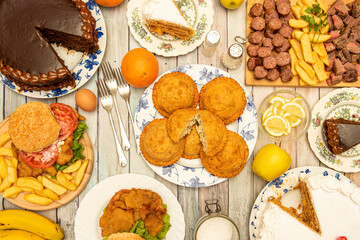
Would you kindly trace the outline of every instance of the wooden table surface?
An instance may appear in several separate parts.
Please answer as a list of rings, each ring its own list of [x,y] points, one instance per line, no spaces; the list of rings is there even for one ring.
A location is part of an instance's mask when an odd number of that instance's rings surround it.
[[[70,203],[57,209],[39,213],[59,223],[64,232],[67,240],[74,240],[74,223],[76,212],[80,203],[88,191],[99,182],[110,176],[127,172],[142,174],[155,178],[164,184],[174,193],[181,205],[185,216],[186,228],[186,239],[193,239],[192,237],[197,220],[205,214],[204,207],[204,199],[219,198],[223,213],[229,215],[235,222],[240,230],[241,240],[249,239],[249,219],[253,203],[260,191],[267,183],[252,173],[251,166],[255,153],[264,145],[273,142],[260,131],[254,151],[243,171],[237,176],[215,186],[197,189],[178,186],[164,180],[152,171],[141,157],[136,152],[134,138],[132,130],[130,139],[132,147],[129,152],[125,153],[129,163],[124,169],[119,166],[116,156],[115,144],[111,141],[113,137],[108,117],[104,109],[99,104],[97,110],[90,113],[79,110],[81,114],[87,118],[86,122],[89,127],[88,133],[92,141],[94,152],[94,164],[92,176],[88,184],[82,193]],[[221,56],[233,42],[234,37],[239,35],[245,37],[246,15],[246,3],[243,3],[237,10],[227,10],[221,6],[219,0],[213,0],[213,6],[215,11],[213,28],[219,31],[221,35],[221,41],[214,56],[210,57],[203,56],[203,50],[201,46],[194,51],[183,56],[166,58],[157,56],[161,73],[177,66],[196,63],[215,66],[227,70],[221,63]],[[125,0],[120,6],[112,8],[101,8],[107,26],[107,44],[105,56],[103,61],[108,61],[115,67],[120,66],[123,56],[131,49],[140,47],[131,34],[128,28],[126,15],[127,1]],[[0,99],[0,115],[3,119],[9,115],[22,104],[31,101],[41,101],[49,104],[53,102],[62,102],[76,108],[74,93],[55,99],[42,100],[25,97],[10,90],[1,83],[0,88],[2,95]],[[281,147],[291,155],[292,159],[291,168],[303,166],[318,166],[322,165],[311,150],[306,137],[304,137],[293,143],[282,143]],[[302,94],[308,101],[312,108],[318,100],[333,89],[329,88],[289,88]],[[252,94],[257,108],[265,96],[279,88],[269,87],[256,87],[246,86],[247,90]],[[144,90],[131,88],[131,107],[134,114],[137,103]],[[240,82],[244,84],[245,72],[245,61],[239,69],[227,71]],[[128,132],[130,128],[125,102],[119,96],[118,103],[121,110],[121,114]],[[99,76],[97,72],[83,87],[97,93],[95,81]],[[6,200],[2,200],[2,209],[18,208]],[[353,180],[360,183],[360,174],[346,174]]]

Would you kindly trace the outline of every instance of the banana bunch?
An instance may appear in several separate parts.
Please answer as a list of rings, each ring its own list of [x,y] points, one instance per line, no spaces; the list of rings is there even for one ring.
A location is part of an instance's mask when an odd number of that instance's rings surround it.
[[[62,230],[59,225],[45,217],[33,212],[22,210],[14,210],[4,210],[0,211],[0,239],[3,240],[43,240],[60,240],[64,238],[64,234]]]

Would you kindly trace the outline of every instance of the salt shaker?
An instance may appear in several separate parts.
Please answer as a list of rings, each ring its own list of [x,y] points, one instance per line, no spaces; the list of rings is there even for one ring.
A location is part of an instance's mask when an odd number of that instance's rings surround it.
[[[224,53],[222,57],[222,63],[226,68],[230,69],[234,69],[238,68],[241,64],[242,63],[244,47],[243,47],[246,42],[247,41],[243,38],[239,36],[237,36],[233,39],[235,39],[235,43],[230,46],[227,52]]]
[[[210,30],[206,36],[203,46],[203,55],[209,57],[213,55],[214,55],[216,48],[220,41],[221,35],[220,37],[220,33],[216,30]]]

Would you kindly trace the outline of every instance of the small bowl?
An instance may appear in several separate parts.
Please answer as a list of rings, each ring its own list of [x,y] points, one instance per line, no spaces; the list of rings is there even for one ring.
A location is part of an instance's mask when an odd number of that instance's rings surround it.
[[[279,90],[273,92],[265,97],[261,103],[258,109],[258,125],[261,130],[265,135],[274,140],[280,142],[291,142],[296,140],[304,136],[308,129],[310,125],[311,115],[311,110],[309,105],[306,99],[300,94],[296,92],[289,90]],[[271,105],[269,101],[272,97],[277,95],[283,97],[290,100],[296,97],[300,97],[302,100],[302,106],[305,110],[306,116],[300,124],[292,129],[291,133],[287,135],[283,135],[278,137],[270,135],[263,126],[262,117],[264,111]]]

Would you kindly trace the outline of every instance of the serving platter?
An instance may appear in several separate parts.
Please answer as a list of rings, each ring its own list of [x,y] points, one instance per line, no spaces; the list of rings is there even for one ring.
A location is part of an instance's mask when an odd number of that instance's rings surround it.
[[[297,186],[299,182],[299,177],[300,175],[313,173],[317,174],[321,174],[325,176],[331,176],[335,179],[340,180],[346,180],[352,182],[347,177],[331,169],[326,168],[322,167],[308,166],[306,167],[302,167],[291,169],[286,172],[278,178],[268,183],[261,191],[256,199],[252,208],[249,223],[249,230],[250,240],[255,240],[259,235],[259,229],[261,222],[263,212],[267,206],[267,199],[271,196],[275,197],[279,197],[287,193],[292,190],[295,192],[300,190],[293,190],[293,188]],[[296,199],[291,198],[287,204],[296,208],[300,202],[296,202]],[[299,196],[300,198],[300,194],[298,191]]]
[[[154,179],[147,176],[136,174],[124,173],[126,174],[120,174],[107,178],[96,185],[87,193],[81,202],[76,214],[75,223],[75,239],[80,240],[86,239],[89,240],[95,240],[102,239],[101,234],[101,230],[99,226],[99,221],[104,209],[114,194],[123,189],[129,189],[136,188],[152,190],[160,195],[163,201],[163,203],[167,205],[167,211],[170,216],[170,224],[172,225],[166,236],[166,240],[177,240],[185,238],[185,224],[183,211],[179,203],[174,195],[166,186]]]
[[[195,82],[199,91],[208,82],[215,78],[220,76],[231,77],[229,73],[215,67],[211,66],[196,64],[177,67],[164,73],[157,78],[154,83],[149,86],[144,92],[140,99],[135,112],[135,116],[134,120],[135,124],[135,136],[139,147],[140,135],[145,126],[153,120],[157,118],[164,118],[156,109],[152,100],[152,93],[154,85],[162,76],[168,73],[180,71],[189,75]],[[188,187],[204,187],[213,185],[224,181],[228,178],[219,178],[209,173],[203,166],[200,159],[193,159],[191,160],[180,158],[180,160],[171,166],[163,167],[153,165],[144,160],[150,167],[154,171],[163,178],[175,184]],[[250,157],[256,143],[258,131],[257,118],[257,112],[251,96],[243,86],[242,86],[246,95],[247,103],[243,114],[235,121],[227,126],[228,129],[237,133],[245,139],[249,149],[249,157]]]
[[[145,22],[140,11],[145,0],[133,0],[128,2],[127,16],[129,29],[132,34],[141,46],[154,53],[160,55],[167,57],[183,55],[196,49],[204,40],[213,23],[213,18],[214,12],[211,0],[178,0],[174,1],[188,22],[191,24],[195,31],[194,36],[185,41],[171,36],[167,34],[161,35],[156,34],[150,31]]]
[[[331,92],[326,95],[317,102],[312,111],[312,118],[310,127],[308,131],[308,141],[313,152],[320,161],[329,167],[342,172],[360,172],[360,146],[358,145],[339,155],[335,155],[328,150],[323,129],[323,123],[326,119],[335,118],[333,119],[342,118],[360,122],[360,90],[357,88],[341,88],[343,89],[338,89]]]
[[[338,84],[330,86],[324,81],[321,82],[313,86],[309,85],[301,86],[299,84],[299,77],[295,75],[292,80],[286,83],[282,82],[280,78],[274,81],[266,80],[268,79],[257,80],[254,75],[254,72],[249,70],[246,66],[246,77],[245,81],[246,85],[255,86],[260,86],[283,87],[308,87],[312,88],[320,87],[332,87],[330,88],[338,87],[360,87],[359,76],[357,82],[349,83],[341,82]],[[256,3],[263,3],[265,0],[248,0],[247,3],[247,12],[248,14],[252,6]],[[251,30],[250,25],[252,19],[247,13],[246,25],[247,26],[246,31],[246,36],[250,35]],[[328,9],[336,0],[323,0],[323,1]],[[295,5],[298,0],[290,0],[291,5]],[[352,0],[342,0],[345,4],[354,1]],[[249,57],[246,53],[246,63]],[[251,44],[248,41],[246,45],[247,46]]]
[[[16,198],[5,198],[10,202],[15,205],[21,207],[25,209],[36,211],[42,211],[54,209],[58,208],[65,205],[70,202],[76,197],[80,194],[87,184],[91,176],[93,165],[94,160],[93,155],[93,150],[91,141],[87,133],[85,132],[82,139],[78,140],[84,147],[83,154],[85,158],[89,160],[84,176],[80,184],[74,192],[69,190],[64,194],[60,196],[60,200],[57,200],[48,205],[45,206],[29,202],[24,199],[24,195],[28,193],[22,192],[18,194]],[[0,135],[8,131],[10,117],[6,117],[0,124]],[[11,147],[11,140],[3,146],[6,147]]]
[[[100,9],[96,2],[92,0],[84,0],[96,21],[96,28],[99,48],[100,49],[92,54],[85,54],[69,50],[63,47],[58,47],[54,44],[53,46],[56,50],[58,54],[65,62],[75,79],[75,87],[71,87],[59,88],[54,90],[44,91],[29,91],[25,90],[21,91],[19,87],[3,75],[0,72],[0,79],[3,84],[13,91],[18,93],[24,96],[35,98],[40,98],[47,99],[51,98],[60,97],[70,93],[78,89],[86,83],[96,72],[101,62],[105,52],[106,46],[106,30],[104,18]]]

